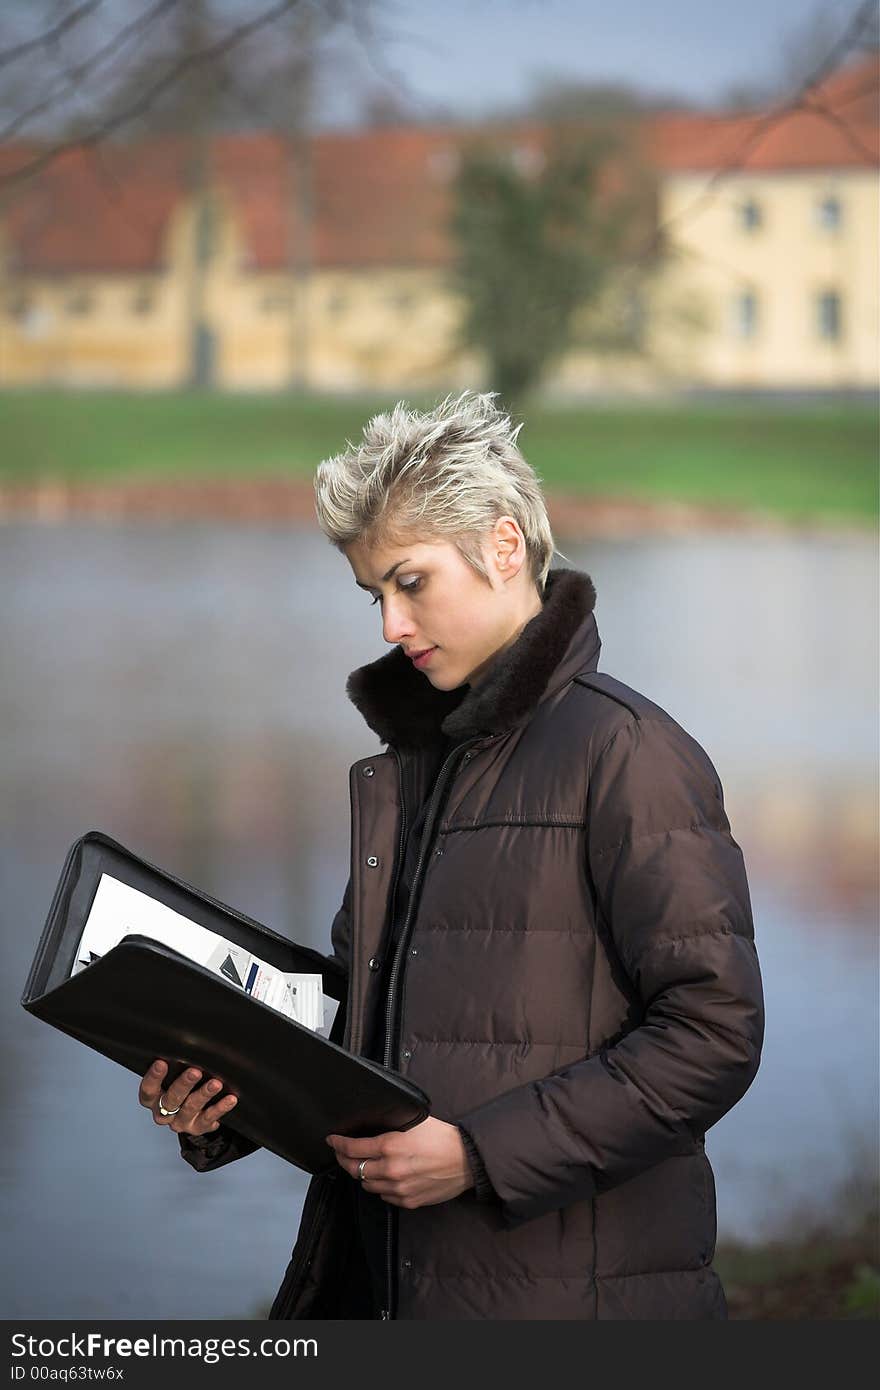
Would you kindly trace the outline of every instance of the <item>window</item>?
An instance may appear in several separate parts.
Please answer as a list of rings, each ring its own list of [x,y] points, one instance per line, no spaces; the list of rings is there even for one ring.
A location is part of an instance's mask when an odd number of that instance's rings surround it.
[[[758,305],[756,293],[750,290],[742,292],[735,296],[733,303],[733,329],[735,336],[743,340],[752,340],[756,335],[758,324]]]
[[[823,291],[816,296],[816,312],[819,337],[825,341],[834,342],[838,341],[842,335],[842,320],[841,297],[837,291]]]
[[[392,291],[387,298],[387,303],[390,309],[402,314],[406,313],[412,310],[415,304],[415,294],[410,290],[403,289]]]
[[[136,315],[143,316],[152,313],[155,307],[155,296],[149,288],[144,287],[137,290],[133,296],[131,302],[131,312]]]
[[[15,320],[21,333],[26,337],[32,339],[44,339],[53,327],[53,317],[52,312],[38,303],[30,296],[24,293],[13,294],[6,304],[8,315]]]
[[[832,231],[838,230],[842,223],[842,206],[839,198],[833,195],[828,195],[817,202],[816,207],[816,216],[819,226],[824,229]]]
[[[738,222],[741,229],[750,233],[759,229],[763,223],[763,213],[761,207],[752,197],[737,205],[736,209]]]
[[[290,308],[290,297],[282,291],[266,291],[259,301],[259,308],[262,313],[269,314],[282,312]]]
[[[93,297],[90,291],[84,289],[73,292],[67,300],[65,306],[66,313],[72,317],[86,316],[92,312],[94,305]]]

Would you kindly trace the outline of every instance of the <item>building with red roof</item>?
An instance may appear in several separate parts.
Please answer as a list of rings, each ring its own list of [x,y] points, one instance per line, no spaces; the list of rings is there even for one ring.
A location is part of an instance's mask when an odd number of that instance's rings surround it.
[[[459,345],[460,303],[454,285],[455,244],[449,228],[456,173],[468,142],[487,138],[527,176],[540,170],[552,132],[522,124],[477,133],[457,127],[403,127],[320,133],[296,144],[265,133],[218,136],[202,151],[196,179],[193,143],[183,137],[70,149],[56,155],[26,143],[0,147],[0,382],[161,388],[198,380],[232,388],[443,388],[485,379],[480,360]],[[640,331],[624,336],[625,345],[573,349],[555,368],[549,383],[562,390],[647,389],[689,385],[785,389],[869,388],[876,382],[879,58],[873,54],[841,69],[788,106],[762,113],[671,113],[644,120],[634,141],[656,184],[656,224],[634,246],[594,316],[610,324],[636,313]]]

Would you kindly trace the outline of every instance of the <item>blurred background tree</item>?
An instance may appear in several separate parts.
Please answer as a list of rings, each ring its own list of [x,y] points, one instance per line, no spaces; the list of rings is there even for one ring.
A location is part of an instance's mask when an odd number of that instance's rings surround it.
[[[589,135],[559,119],[545,126],[551,137],[543,144],[523,142],[506,149],[481,141],[465,148],[456,182],[452,226],[457,248],[455,282],[466,303],[462,326],[463,342],[486,355],[490,377],[507,405],[514,405],[539,384],[546,371],[561,355],[574,346],[637,347],[637,314],[632,312],[636,276],[631,276],[625,295],[631,310],[614,313],[615,330],[591,315],[616,269],[629,257],[648,225],[654,196],[651,180],[640,167],[623,130],[594,125]]]

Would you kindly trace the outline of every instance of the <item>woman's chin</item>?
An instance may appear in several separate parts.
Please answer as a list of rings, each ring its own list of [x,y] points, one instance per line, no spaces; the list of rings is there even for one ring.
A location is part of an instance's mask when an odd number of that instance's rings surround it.
[[[439,691],[451,691],[457,689],[464,683],[461,678],[454,675],[451,676],[441,672],[434,672],[426,670],[421,673],[432,686]]]

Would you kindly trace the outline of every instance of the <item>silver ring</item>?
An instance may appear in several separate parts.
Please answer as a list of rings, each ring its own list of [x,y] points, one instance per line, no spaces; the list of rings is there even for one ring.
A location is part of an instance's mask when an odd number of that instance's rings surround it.
[[[364,1181],[364,1168],[367,1161],[370,1161],[365,1158],[360,1161],[358,1165],[358,1171],[357,1176],[360,1181]]]
[[[175,1109],[168,1109],[164,1106],[162,1097],[160,1094],[158,1105],[159,1113],[164,1117],[169,1117],[177,1114],[181,1107],[179,1104]]]

